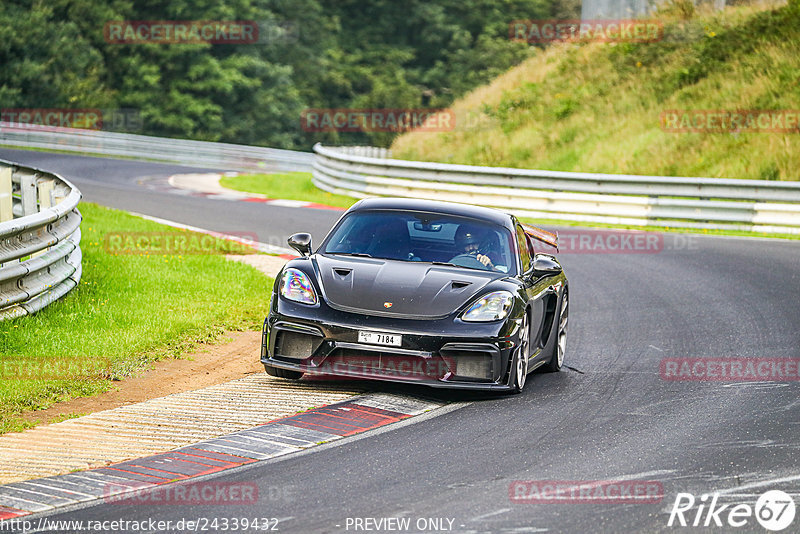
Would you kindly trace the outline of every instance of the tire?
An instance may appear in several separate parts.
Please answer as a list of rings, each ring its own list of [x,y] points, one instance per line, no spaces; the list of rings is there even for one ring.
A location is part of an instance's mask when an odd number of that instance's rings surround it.
[[[299,380],[304,374],[303,372],[291,370],[288,370],[271,366],[265,364],[264,366],[267,374],[275,377],[293,380]]]
[[[528,371],[528,358],[530,351],[530,336],[527,311],[523,316],[523,321],[520,328],[520,337],[519,346],[516,351],[514,359],[512,361],[512,368],[510,371],[512,374],[512,391],[515,395],[521,393],[526,383]]]
[[[545,372],[559,372],[563,366],[567,337],[567,330],[569,311],[569,306],[568,291],[565,289],[559,309],[558,321],[557,325],[556,338],[552,353],[550,359],[547,364],[543,365],[542,368]]]

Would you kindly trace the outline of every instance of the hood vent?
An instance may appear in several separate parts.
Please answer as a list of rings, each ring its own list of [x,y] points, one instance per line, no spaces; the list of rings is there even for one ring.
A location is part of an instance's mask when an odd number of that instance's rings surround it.
[[[334,268],[333,270],[336,275],[341,278],[345,278],[352,273],[352,269],[344,268]]]
[[[320,281],[326,302],[333,308],[362,314],[420,319],[441,318],[452,314],[480,292],[488,283],[504,275],[500,273],[434,265],[421,262],[384,260],[375,258],[359,257],[346,258],[317,255],[314,259],[318,266]],[[393,302],[390,309],[384,305],[388,302]]]

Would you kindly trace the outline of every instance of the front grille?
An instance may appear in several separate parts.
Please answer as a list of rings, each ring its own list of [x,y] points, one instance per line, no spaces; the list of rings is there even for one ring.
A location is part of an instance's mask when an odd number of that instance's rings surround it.
[[[334,374],[355,374],[380,378],[388,378],[409,380],[442,379],[450,369],[440,358],[426,358],[419,356],[393,353],[389,351],[375,351],[344,348],[337,348],[323,362],[320,370]]]
[[[278,330],[276,335],[275,350],[275,356],[284,358],[295,359],[305,359],[310,357],[322,340],[317,336],[285,330]]]

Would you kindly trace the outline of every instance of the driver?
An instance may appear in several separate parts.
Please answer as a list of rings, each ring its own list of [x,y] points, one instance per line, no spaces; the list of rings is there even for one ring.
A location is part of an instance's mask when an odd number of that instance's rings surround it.
[[[480,252],[481,244],[485,235],[480,231],[466,226],[468,225],[461,225],[456,232],[455,237],[455,244],[460,255],[469,255],[473,256],[482,264],[490,269],[494,269],[494,264],[488,256]]]

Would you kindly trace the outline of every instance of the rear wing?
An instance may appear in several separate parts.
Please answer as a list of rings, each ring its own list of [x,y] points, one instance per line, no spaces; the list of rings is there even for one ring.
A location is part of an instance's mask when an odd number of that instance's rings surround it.
[[[522,224],[523,229],[528,236],[552,247],[558,251],[558,237],[557,233],[553,233],[540,228],[525,224]]]

